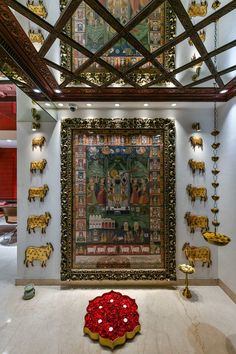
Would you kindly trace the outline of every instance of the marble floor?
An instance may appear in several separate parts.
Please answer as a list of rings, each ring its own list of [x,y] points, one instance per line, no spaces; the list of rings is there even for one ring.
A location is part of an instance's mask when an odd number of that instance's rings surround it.
[[[61,289],[57,287],[36,287],[36,295],[32,300],[26,301],[22,300],[23,287],[14,287],[14,281],[16,274],[16,246],[0,246],[0,354],[104,354],[112,351],[107,348],[103,348],[96,342],[83,335],[83,327],[85,311],[89,300],[109,289]],[[236,306],[220,288],[215,286],[205,287],[192,287],[193,297],[190,302],[181,296],[180,289],[118,289],[123,293],[135,298],[139,308],[141,328],[141,333],[121,347],[117,347],[113,352],[125,354],[236,354]]]

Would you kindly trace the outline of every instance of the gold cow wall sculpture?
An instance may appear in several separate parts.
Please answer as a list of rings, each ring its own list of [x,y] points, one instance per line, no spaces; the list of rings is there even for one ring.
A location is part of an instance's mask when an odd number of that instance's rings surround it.
[[[209,221],[207,216],[190,215],[192,214],[190,212],[186,212],[185,217],[186,221],[187,219],[187,224],[190,228],[190,233],[194,233],[197,228],[200,228],[202,232],[203,231],[207,231],[209,228]]]
[[[207,196],[207,189],[204,187],[197,187],[193,186],[190,184],[188,184],[186,188],[188,194],[191,199],[192,202],[196,202],[195,201],[198,197],[200,200],[205,202],[206,201],[208,197]]]
[[[41,202],[43,202],[45,197],[46,196],[49,189],[48,185],[46,184],[45,184],[41,187],[30,187],[28,191],[28,199],[31,203],[32,200],[35,201],[35,198],[39,198]]]
[[[27,230],[30,234],[32,229],[34,233],[35,232],[35,228],[40,228],[42,233],[46,233],[46,229],[48,225],[51,218],[51,214],[49,212],[45,212],[45,213],[46,214],[37,216],[33,215],[29,216],[27,220]]]
[[[196,146],[201,148],[203,151],[203,139],[201,137],[197,136],[191,136],[189,139],[190,142],[192,147],[193,147],[193,148],[195,152],[195,148]]]
[[[33,262],[36,260],[41,262],[41,266],[44,267],[46,267],[46,263],[54,249],[52,244],[50,243],[46,243],[46,246],[35,247],[31,246],[26,248],[25,252],[25,256],[24,263],[26,266],[27,268],[29,263],[33,266],[34,266]]]
[[[37,171],[38,170],[41,172],[39,173],[43,173],[44,168],[46,167],[47,163],[46,159],[41,159],[43,160],[36,160],[31,162],[30,165],[30,172],[33,173]]]
[[[36,137],[32,139],[32,150],[33,150],[37,147],[41,148],[39,149],[42,150],[42,146],[43,146],[46,140],[44,136],[39,136],[41,137]]]
[[[198,172],[204,174],[205,172],[205,162],[201,161],[198,161],[191,159],[188,161],[188,163],[193,173],[194,174],[196,170],[200,171]]]
[[[201,261],[202,263],[202,265],[203,267],[206,262],[208,268],[212,263],[211,256],[211,252],[209,248],[207,247],[200,247],[190,246],[190,244],[189,243],[185,243],[182,248],[182,251],[184,251],[185,255],[191,266],[195,266],[194,262],[197,261]]]

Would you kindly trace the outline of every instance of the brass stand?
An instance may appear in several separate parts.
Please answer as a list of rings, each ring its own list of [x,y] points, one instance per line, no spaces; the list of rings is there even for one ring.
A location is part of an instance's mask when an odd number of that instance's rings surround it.
[[[192,294],[188,287],[188,273],[185,273],[185,287],[182,292],[183,296],[187,298],[191,298],[192,296]]]

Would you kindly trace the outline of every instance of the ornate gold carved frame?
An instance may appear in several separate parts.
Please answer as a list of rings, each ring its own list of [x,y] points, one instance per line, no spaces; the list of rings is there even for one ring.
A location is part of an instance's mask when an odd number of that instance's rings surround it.
[[[85,119],[76,118],[62,120],[61,133],[61,207],[62,211],[61,220],[61,280],[138,280],[176,280],[175,250],[175,149],[175,128],[173,120],[160,118],[154,119],[105,119],[101,118],[97,119]],[[163,207],[163,242],[162,246],[164,254],[164,266],[157,269],[122,269],[118,268],[112,269],[82,269],[79,267],[74,267],[74,249],[75,245],[73,228],[74,222],[73,217],[74,213],[73,206],[73,135],[75,131],[90,134],[109,134],[109,132],[120,134],[124,132],[136,134],[144,134],[148,132],[154,135],[161,134],[163,138]]]

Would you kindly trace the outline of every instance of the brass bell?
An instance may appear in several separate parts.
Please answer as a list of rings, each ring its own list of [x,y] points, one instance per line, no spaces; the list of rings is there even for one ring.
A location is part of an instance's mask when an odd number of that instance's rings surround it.
[[[215,207],[211,209],[211,212],[215,214],[219,212],[219,209]]]
[[[219,221],[212,221],[213,226],[217,227],[221,224],[220,223]]]
[[[216,136],[220,134],[220,131],[216,130],[215,130],[211,132],[211,135]]]
[[[215,169],[211,171],[213,175],[217,175],[220,171],[221,170]]]
[[[212,8],[215,10],[220,7],[221,3],[221,2],[216,0],[216,2],[215,0],[212,4]]]
[[[218,199],[221,198],[217,195],[213,195],[211,196],[214,201],[220,200]]]
[[[214,143],[211,145],[213,149],[215,149],[219,148],[220,144],[221,143]]]
[[[216,188],[219,186],[219,183],[217,182],[213,182],[212,185],[215,189]]]
[[[212,161],[214,161],[215,162],[219,160],[219,157],[217,156],[213,156],[211,157]]]

